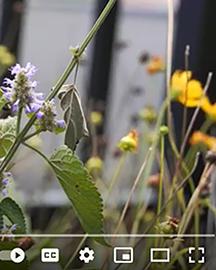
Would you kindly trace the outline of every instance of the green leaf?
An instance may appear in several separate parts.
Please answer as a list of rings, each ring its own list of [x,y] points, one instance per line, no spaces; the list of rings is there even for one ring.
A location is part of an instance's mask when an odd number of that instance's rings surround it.
[[[18,264],[16,264],[10,261],[1,261],[1,258],[0,261],[0,269],[5,270],[28,270],[29,268],[29,263],[27,259],[27,257],[22,263]],[[14,249],[18,247],[18,245],[17,243],[13,241],[9,241],[5,242],[0,241],[0,252],[3,251],[9,250],[9,251]]]
[[[60,104],[64,112],[64,119],[66,123],[65,142],[65,143],[71,150],[75,149],[77,144],[82,137],[84,136],[88,136],[89,134],[84,114],[82,107],[80,98],[77,90],[74,85],[64,85],[60,91],[59,95],[58,95],[61,101]]]
[[[0,158],[4,157],[7,153],[9,149],[13,143],[15,139],[16,129],[17,117],[9,117],[6,119],[0,119]]]
[[[5,97],[4,98],[2,90],[0,87],[0,113],[5,105],[6,105],[7,101]]]
[[[12,224],[16,224],[17,226],[17,230],[16,228],[15,234],[25,234],[27,230],[26,229],[26,224],[24,215],[21,209],[15,201],[8,197],[8,198],[3,199],[0,203],[0,209],[2,213],[2,215],[6,216],[10,221]]]
[[[102,200],[93,182],[91,182],[89,173],[82,163],[73,153],[67,146],[61,146],[55,151],[50,160],[50,162],[54,170],[56,175],[66,194],[70,200],[77,216],[79,218],[80,222],[86,233],[93,234],[98,234],[103,233],[103,218],[102,211],[103,207]]]

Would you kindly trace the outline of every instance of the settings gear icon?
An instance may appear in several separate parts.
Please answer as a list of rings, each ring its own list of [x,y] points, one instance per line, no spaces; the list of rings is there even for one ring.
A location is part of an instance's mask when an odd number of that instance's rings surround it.
[[[85,248],[79,251],[80,256],[79,257],[80,261],[82,261],[87,264],[88,263],[94,260],[94,250],[90,249],[87,247],[85,247]]]

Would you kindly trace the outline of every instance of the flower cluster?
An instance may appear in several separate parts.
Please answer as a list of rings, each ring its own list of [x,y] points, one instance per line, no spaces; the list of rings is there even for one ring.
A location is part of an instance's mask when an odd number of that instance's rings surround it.
[[[30,113],[37,112],[41,107],[44,101],[42,93],[37,93],[35,90],[37,83],[36,81],[32,81],[32,77],[33,77],[37,69],[31,63],[27,63],[26,67],[22,67],[18,64],[11,68],[11,75],[15,77],[13,79],[5,78],[4,81],[4,86],[2,86],[3,93],[5,97],[11,106],[13,112],[17,112],[19,109],[24,108],[26,113]]]
[[[129,134],[125,136],[119,141],[118,146],[119,149],[124,152],[135,152],[137,150],[138,144],[138,135],[136,130],[132,130],[128,133]]]
[[[52,101],[47,101],[43,103],[42,107],[40,109],[36,114],[37,120],[35,123],[36,128],[39,130],[44,131],[48,131],[58,133],[62,132],[65,128],[65,121],[63,120],[56,120],[57,113],[55,105],[54,100],[50,100]]]
[[[1,192],[3,197],[9,196],[8,195],[8,190],[9,184],[13,178],[11,173],[9,172],[4,172],[2,176],[1,177]]]

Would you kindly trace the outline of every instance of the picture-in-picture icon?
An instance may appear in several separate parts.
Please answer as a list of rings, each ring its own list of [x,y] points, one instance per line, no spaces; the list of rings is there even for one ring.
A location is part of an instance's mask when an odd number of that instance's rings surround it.
[[[114,250],[114,263],[120,263],[124,264],[133,263],[134,259],[134,257],[133,248],[129,247],[115,247]]]

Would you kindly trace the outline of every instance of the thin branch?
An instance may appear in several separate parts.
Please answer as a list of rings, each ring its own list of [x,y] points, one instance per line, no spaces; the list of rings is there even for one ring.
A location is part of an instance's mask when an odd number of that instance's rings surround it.
[[[130,203],[132,198],[132,196],[139,182],[146,167],[147,163],[149,159],[150,154],[152,150],[152,148],[149,148],[148,152],[145,158],[137,176],[135,179],[134,183],[131,189],[126,202],[124,207],[120,218],[114,234],[116,234],[118,232],[121,225],[124,219]]]

